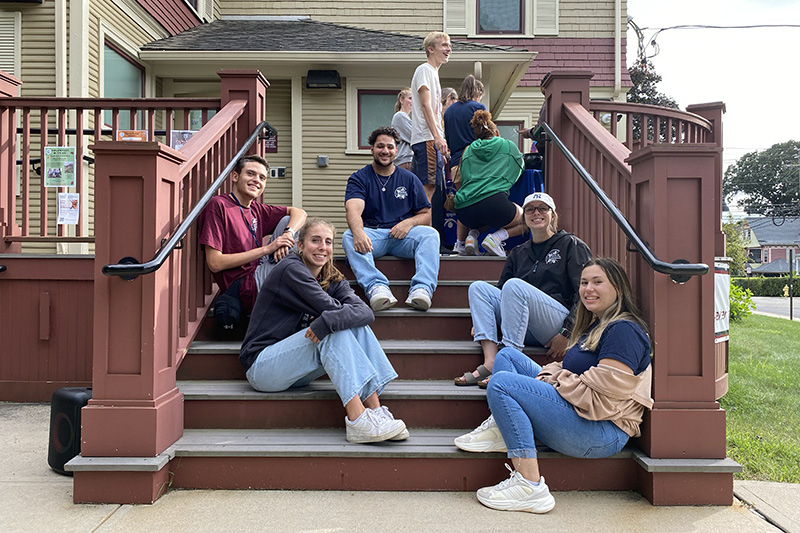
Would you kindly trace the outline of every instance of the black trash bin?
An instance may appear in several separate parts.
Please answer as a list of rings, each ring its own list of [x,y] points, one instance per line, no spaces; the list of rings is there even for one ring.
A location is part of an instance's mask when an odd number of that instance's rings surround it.
[[[50,433],[49,438],[48,463],[51,468],[60,474],[73,475],[64,469],[65,464],[80,453],[81,431],[81,419],[80,412],[82,407],[86,406],[92,395],[92,388],[66,387],[57,390],[53,393],[51,401]]]

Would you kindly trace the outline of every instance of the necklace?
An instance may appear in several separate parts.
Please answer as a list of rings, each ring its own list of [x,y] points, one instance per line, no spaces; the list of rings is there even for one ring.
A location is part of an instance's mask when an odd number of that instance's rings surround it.
[[[381,186],[381,190],[385,192],[386,191],[386,187],[393,174],[391,174],[387,177],[385,181],[381,181],[381,178],[379,174],[375,173],[375,175]]]

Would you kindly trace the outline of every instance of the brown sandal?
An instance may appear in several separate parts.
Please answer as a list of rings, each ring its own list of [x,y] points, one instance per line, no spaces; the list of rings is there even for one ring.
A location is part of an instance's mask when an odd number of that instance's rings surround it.
[[[486,378],[479,381],[478,380],[477,386],[481,389],[486,389],[488,386],[489,381],[492,377],[490,376]]]
[[[479,365],[476,370],[480,376],[474,376],[472,372],[465,372],[463,376],[454,378],[454,384],[457,386],[470,386],[477,385],[480,380],[486,379],[491,375],[491,371],[483,365]]]

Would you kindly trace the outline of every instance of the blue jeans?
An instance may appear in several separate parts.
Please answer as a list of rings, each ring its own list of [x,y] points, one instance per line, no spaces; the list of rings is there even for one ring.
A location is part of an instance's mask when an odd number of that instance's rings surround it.
[[[431,296],[436,289],[439,266],[439,235],[431,226],[413,226],[404,239],[396,239],[389,236],[389,229],[378,229],[364,228],[365,232],[372,242],[372,251],[365,253],[355,252],[352,233],[350,228],[343,233],[342,243],[346,256],[359,284],[368,294],[375,285],[389,286],[389,280],[376,268],[374,260],[387,255],[404,258],[411,258],[415,260],[416,271],[411,280],[410,291],[420,287],[426,289]]]
[[[609,420],[597,421],[588,420],[579,416],[572,405],[559,395],[552,385],[535,379],[542,368],[521,352],[513,348],[504,348],[497,354],[487,392],[489,406],[508,449],[508,457],[533,458],[537,456],[534,438],[556,451],[572,457],[595,458],[608,457],[620,452],[629,439],[628,435]]]
[[[247,372],[246,377],[253,388],[263,392],[277,392],[305,385],[327,373],[344,406],[357,395],[363,401],[375,392],[380,394],[388,383],[398,377],[371,329],[367,325],[330,333],[318,345],[305,337],[306,329],[263,349]]]
[[[473,324],[475,341],[490,340],[495,343],[513,347],[520,350],[526,345],[534,345],[543,346],[559,332],[569,312],[563,305],[535,287],[518,278],[511,278],[504,283],[502,290],[484,281],[476,281],[469,286],[469,303]],[[501,328],[502,340],[497,339],[498,324]]]

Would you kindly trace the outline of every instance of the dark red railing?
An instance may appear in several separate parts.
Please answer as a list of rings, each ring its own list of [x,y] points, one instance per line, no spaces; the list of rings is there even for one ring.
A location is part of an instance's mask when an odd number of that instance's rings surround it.
[[[207,124],[211,114],[220,110],[220,99],[178,99],[172,98],[144,99],[0,98],[0,116],[5,117],[0,150],[6,152],[0,158],[5,164],[2,173],[8,179],[4,186],[8,188],[9,205],[3,207],[3,221],[7,229],[3,236],[4,242],[93,242],[94,236],[89,224],[81,215],[73,235],[66,235],[66,225],[55,225],[55,216],[50,212],[56,200],[56,193],[72,190],[81,194],[81,204],[93,205],[93,192],[89,185],[93,169],[85,170],[83,162],[94,163],[94,155],[89,144],[105,140],[116,140],[119,129],[146,130],[148,140],[170,144],[171,132],[177,129],[190,129],[190,112],[199,112],[201,125]],[[76,147],[75,188],[46,188],[44,176],[34,177],[42,172],[44,149],[49,146],[72,146]],[[121,119],[127,119],[128,127],[120,128]],[[105,119],[110,117],[111,125],[105,124]],[[19,203],[12,200],[19,195]],[[81,208],[82,213],[90,210]]]

